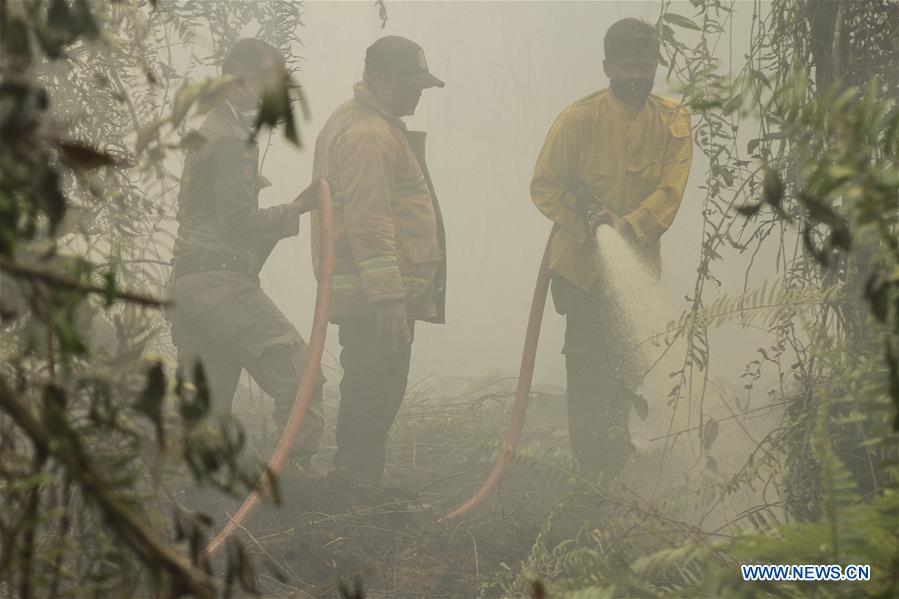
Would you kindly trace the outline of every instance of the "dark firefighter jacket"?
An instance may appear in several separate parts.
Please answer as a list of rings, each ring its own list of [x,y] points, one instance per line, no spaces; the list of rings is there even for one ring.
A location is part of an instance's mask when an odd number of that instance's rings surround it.
[[[407,131],[404,123],[389,113],[361,82],[354,87],[354,98],[346,102],[333,113],[317,138],[314,161],[314,177],[327,179],[332,184],[335,225],[335,271],[330,316],[332,320],[373,315],[372,303],[390,300],[404,300],[410,319],[444,323],[446,256],[443,224],[424,156],[424,133]],[[313,222],[313,243],[314,265],[318,264],[317,212]]]

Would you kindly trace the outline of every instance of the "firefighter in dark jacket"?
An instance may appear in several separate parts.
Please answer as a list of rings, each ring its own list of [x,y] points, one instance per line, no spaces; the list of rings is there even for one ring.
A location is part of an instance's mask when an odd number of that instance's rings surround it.
[[[232,399],[243,368],[274,401],[275,425],[281,427],[289,415],[305,364],[307,347],[295,328],[261,288],[258,273],[278,240],[298,234],[300,215],[316,206],[317,195],[311,187],[292,202],[260,210],[258,202],[259,191],[270,184],[259,172],[258,144],[249,140],[263,91],[284,69],[283,59],[277,49],[257,39],[242,39],[232,49],[223,63],[222,73],[236,79],[221,102],[212,109],[199,131],[205,142],[201,149],[189,153],[183,170],[177,219],[180,226],[174,248],[172,282],[175,309],[171,315],[173,340],[179,352],[179,361],[188,373],[195,359],[202,359],[210,387],[214,411],[230,415]],[[294,465],[307,473],[312,459],[318,449],[323,422],[321,388],[319,384],[293,451]]]
[[[341,395],[336,434],[335,477],[370,487],[380,484],[385,461],[385,442],[404,396],[408,377],[415,321],[444,323],[445,276],[446,272],[443,224],[424,156],[424,133],[408,131],[401,118],[413,114],[424,88],[443,87],[443,83],[429,72],[422,47],[405,38],[391,35],[378,40],[367,49],[363,81],[356,83],[353,96],[332,114],[316,140],[314,174],[329,181],[334,189],[335,269],[330,320],[339,325],[340,361],[344,371],[340,386]]]

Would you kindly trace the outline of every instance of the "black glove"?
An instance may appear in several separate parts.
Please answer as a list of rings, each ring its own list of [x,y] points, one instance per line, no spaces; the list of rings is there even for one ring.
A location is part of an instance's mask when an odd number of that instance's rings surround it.
[[[598,226],[607,218],[608,210],[604,205],[602,201],[596,194],[591,187],[578,180],[572,186],[569,192],[574,198],[574,210],[584,221],[586,226],[588,237],[592,236]]]
[[[633,229],[627,220],[620,217],[609,209],[600,197],[584,184],[578,182],[575,192],[575,209],[585,222],[587,240],[593,239],[599,226],[605,224],[613,227],[621,234],[630,240],[635,238]]]

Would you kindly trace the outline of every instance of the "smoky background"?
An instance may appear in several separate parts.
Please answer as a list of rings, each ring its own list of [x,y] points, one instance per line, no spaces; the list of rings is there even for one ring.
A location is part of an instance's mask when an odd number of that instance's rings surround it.
[[[486,394],[511,404],[538,267],[552,225],[531,202],[529,188],[534,165],[549,126],[566,106],[609,85],[602,68],[605,30],[618,19],[634,16],[655,24],[662,8],[657,2],[389,2],[386,26],[382,28],[376,7],[367,2],[311,2],[304,4],[294,80],[302,86],[309,118],[301,122],[302,147],[290,144],[278,130],[259,135],[261,172],[273,185],[260,191],[261,208],[291,201],[311,181],[314,141],[332,111],[352,96],[353,84],[362,78],[365,49],[382,35],[403,35],[423,46],[431,71],[446,82],[446,88],[425,90],[415,115],[404,119],[410,129],[428,132],[427,160],[445,221],[448,259],[447,324],[417,323],[407,394],[387,449],[402,446],[403,422],[419,413],[452,412]],[[653,366],[639,390],[649,408],[647,418],[631,411],[631,439],[649,465],[630,473],[634,487],[654,498],[708,482],[710,476],[740,469],[747,454],[777,427],[783,411],[773,392],[789,393],[791,382],[775,369],[756,368],[771,333],[759,322],[747,327],[735,318],[708,328],[708,358],[673,392],[691,351],[682,340],[651,345],[645,355]],[[713,180],[703,134],[694,129],[694,152],[690,178],[677,218],[662,238],[662,275],[645,316],[660,332],[689,311],[701,275],[717,282],[701,290],[704,305],[768,285],[778,278],[779,243],[762,243],[754,252],[723,249],[706,274],[700,275],[703,244],[711,238],[708,188]],[[547,298],[522,450],[567,453],[564,358],[561,354],[565,322]],[[299,236],[280,241],[259,274],[263,288],[308,341],[317,285],[312,272],[309,216],[302,216]],[[764,5],[738,2],[723,20],[725,29],[712,49],[722,65],[743,64],[750,44],[753,12]],[[267,414],[272,404],[244,372],[232,410],[246,425],[273,432],[277,427]],[[218,75],[208,58],[222,49],[199,28],[189,54],[174,50],[173,60],[192,81]],[[336,325],[329,328],[323,361],[327,426],[334,427],[341,375]],[[714,520],[722,523],[759,499],[755,491],[746,491],[716,511]],[[681,95],[663,64],[657,72],[654,93],[675,99]],[[733,114],[736,147],[759,135],[757,125]],[[711,420],[720,441],[709,461],[704,427]],[[503,437],[505,424],[500,418],[485,443],[498,443]],[[677,35],[685,44],[696,44],[699,32],[679,28]],[[694,12],[689,2],[673,2],[666,10],[687,15]],[[173,173],[180,172],[183,155],[170,154],[166,166]],[[319,461],[327,464],[331,452],[328,432]],[[526,439],[548,429],[552,439],[531,443]],[[784,230],[781,244],[792,244],[796,236]],[[241,35],[255,36],[254,23],[248,23]],[[202,118],[194,117],[187,127],[198,127]]]
[[[428,132],[428,161],[446,224],[448,245],[447,325],[418,324],[409,386],[420,380],[463,379],[490,380],[516,376],[537,269],[551,225],[530,201],[529,186],[533,168],[548,128],[565,106],[608,85],[602,70],[604,32],[611,23],[629,16],[656,22],[661,6],[655,2],[389,2],[387,24],[383,30],[369,2],[311,2],[305,4],[301,71],[296,75],[307,97],[312,119],[303,124],[304,148],[296,149],[275,134],[261,170],[274,184],[260,194],[260,205],[273,205],[290,199],[310,181],[315,137],[332,110],[351,97],[353,83],[361,79],[365,48],[381,35],[404,35],[423,45],[432,71],[447,82],[446,88],[426,90],[415,115],[406,119],[409,128]],[[675,222],[662,239],[662,292],[673,318],[688,306],[684,298],[693,291],[702,237],[702,208],[708,164],[697,145],[687,190]],[[281,241],[261,273],[262,285],[301,332],[308,330],[314,298],[308,220],[301,224],[301,236]],[[535,372],[535,386],[563,389],[565,373],[561,354],[564,321],[549,302],[545,312]],[[754,352],[753,331],[726,326],[711,332],[721,346],[714,364],[718,376],[736,379]],[[757,256],[753,282],[745,280],[745,256],[729,256],[716,274],[722,281],[719,293],[736,293],[774,273],[774,248],[766,248]],[[740,57],[748,45],[752,3],[736,2],[726,46],[717,49],[724,64]],[[333,375],[339,348],[333,326],[328,338],[325,369]],[[653,92],[677,99],[661,65]],[[690,14],[689,2],[674,2],[670,10]]]
[[[446,88],[427,90],[408,127],[428,133],[428,162],[446,222],[449,261],[447,325],[418,324],[406,397],[386,443],[385,485],[360,508],[330,481],[341,374],[337,328],[331,326],[324,361],[326,414],[322,449],[311,464],[325,479],[283,469],[281,505],[262,505],[245,524],[253,557],[285,566],[289,584],[262,573],[263,588],[325,596],[359,575],[369,596],[537,596],[541,576],[549,592],[608,583],[626,594],[739,595],[735,561],[827,563],[869,563],[885,582],[867,586],[877,594],[894,581],[894,553],[897,373],[895,207],[897,6],[894,0],[872,2],[416,2],[170,1],[110,4],[101,0],[45,1],[21,29],[43,48],[14,69],[18,84],[0,89],[0,121],[20,126],[21,140],[2,139],[16,159],[0,161],[4,176],[24,156],[36,181],[0,178],[42,224],[60,221],[50,233],[17,227],[15,264],[4,258],[0,299],[32,300],[0,334],[5,379],[30,384],[0,398],[4,505],[15,506],[0,525],[25,543],[0,578],[0,596],[12,581],[53,572],[67,590],[139,588],[148,560],[130,553],[135,547],[76,485],[80,477],[105,482],[136,499],[155,489],[161,514],[182,500],[227,523],[241,499],[193,485],[200,480],[229,490],[244,461],[264,463],[282,433],[271,400],[245,372],[232,402],[235,420],[202,417],[203,385],[180,384],[169,321],[154,298],[168,297],[180,175],[218,81],[220,59],[239,37],[261,37],[285,50],[294,80],[303,86],[309,118],[295,112],[304,143],[298,149],[279,131],[260,133],[261,172],[272,184],[259,194],[262,207],[290,202],[310,183],[315,137],[362,76],[364,49],[382,35],[403,35],[420,43]],[[572,462],[566,414],[563,321],[548,300],[524,430],[513,453],[504,444],[538,265],[551,225],[529,198],[532,172],[548,128],[563,108],[609,84],[602,70],[604,33],[624,16],[660,23],[666,57],[676,52],[675,78],[658,69],[654,92],[669,98],[690,97],[694,135],[692,172],[678,215],[662,240],[663,275],[657,287],[642,284],[622,239],[606,227],[597,234],[598,259],[619,299],[628,294],[626,317],[676,340],[649,347],[649,362],[658,359],[633,401],[630,430],[637,453],[617,481],[585,481]],[[309,216],[302,216],[299,236],[279,242],[260,275],[262,287],[308,341],[316,287],[311,261]],[[506,455],[508,467],[495,494],[448,527],[430,525],[470,498]],[[65,459],[73,454],[50,443],[56,424],[68,426],[96,461],[98,476]],[[121,569],[97,578],[93,565],[122,555]],[[210,454],[227,460],[197,471],[196,458]],[[33,413],[43,417],[29,428],[8,420]],[[32,458],[44,446],[61,469]],[[23,55],[7,37],[1,54]],[[6,3],[15,17],[26,3]]]
[[[538,267],[552,225],[531,202],[529,188],[534,166],[549,127],[563,108],[609,84],[602,68],[604,33],[613,22],[629,16],[655,23],[663,10],[688,16],[696,10],[687,2],[525,2],[388,2],[385,27],[371,2],[310,2],[302,6],[304,27],[298,32],[294,80],[302,86],[309,118],[299,122],[303,144],[295,147],[278,131],[260,134],[261,173],[273,184],[260,192],[261,208],[290,201],[311,182],[314,141],[332,111],[352,97],[353,84],[362,78],[365,49],[382,35],[403,35],[423,46],[431,71],[447,83],[445,88],[425,90],[415,115],[404,119],[410,129],[427,131],[427,161],[445,221],[448,259],[447,324],[417,323],[407,393],[392,440],[400,435],[401,421],[418,413],[453,409],[488,392],[511,403]],[[651,345],[646,353],[652,368],[639,390],[649,408],[646,419],[631,411],[631,436],[640,453],[657,457],[651,469],[633,473],[636,485],[654,496],[682,485],[702,484],[711,475],[740,469],[747,454],[778,426],[783,404],[772,399],[790,393],[793,382],[777,369],[759,366],[772,334],[760,323],[744,326],[738,317],[708,328],[708,358],[679,386],[677,373],[690,361],[690,350],[682,340]],[[725,247],[702,275],[701,256],[716,217],[706,200],[713,180],[704,136],[694,115],[694,152],[690,178],[676,219],[662,238],[662,274],[646,315],[660,332],[690,310],[700,276],[713,281],[700,291],[704,305],[770,285],[782,275],[783,248],[796,242],[797,236],[782,228],[782,242],[761,243],[755,251],[735,251]],[[524,435],[549,427],[558,450],[567,455],[564,358],[561,354],[565,322],[547,298]],[[309,216],[302,216],[299,236],[280,241],[260,273],[262,287],[308,341],[317,286],[312,272]],[[722,19],[724,29],[711,51],[727,69],[744,63],[750,46],[754,12],[765,10],[765,3],[735,2]],[[183,65],[185,76],[194,81],[219,74],[208,58],[223,52],[211,35],[198,27],[188,53],[173,47],[172,64]],[[272,402],[257,403],[261,392],[244,371],[232,412],[251,427],[260,420],[265,431],[278,429],[268,415]],[[341,374],[336,326],[330,326],[323,361],[327,426],[334,426]],[[736,149],[760,134],[757,123],[732,114]],[[654,93],[678,100],[681,92],[662,64],[656,74]],[[719,441],[710,471],[703,427],[711,420]],[[742,499],[732,498],[726,511],[732,515],[759,499],[749,490]],[[678,39],[689,46],[698,42],[699,32],[678,28]],[[180,173],[184,156],[173,152],[165,163],[171,173]],[[506,432],[501,420],[487,442],[498,442]],[[241,35],[253,37],[258,30],[251,21]],[[187,127],[199,127],[203,118],[194,116]],[[329,460],[330,448],[321,453],[322,464]],[[209,2],[210,11],[220,10],[223,4]],[[169,218],[167,227],[173,235],[176,223]]]

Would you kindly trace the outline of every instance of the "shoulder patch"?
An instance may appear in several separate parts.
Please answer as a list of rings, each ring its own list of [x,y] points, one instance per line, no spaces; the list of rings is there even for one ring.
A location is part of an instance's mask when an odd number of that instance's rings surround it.
[[[674,100],[661,96],[651,96],[658,102],[660,115],[663,123],[674,137],[684,137],[690,135],[691,131],[690,111],[686,106]]]
[[[244,182],[249,182],[256,179],[256,163],[253,156],[250,152],[245,152],[241,154],[240,165],[241,180]]]
[[[659,104],[661,109],[664,111],[676,110],[682,107],[682,104],[676,100],[662,95],[652,94],[651,97],[653,99]]]
[[[685,108],[679,107],[670,112],[666,117],[670,133],[675,137],[685,137],[690,135],[691,129],[690,114]]]

